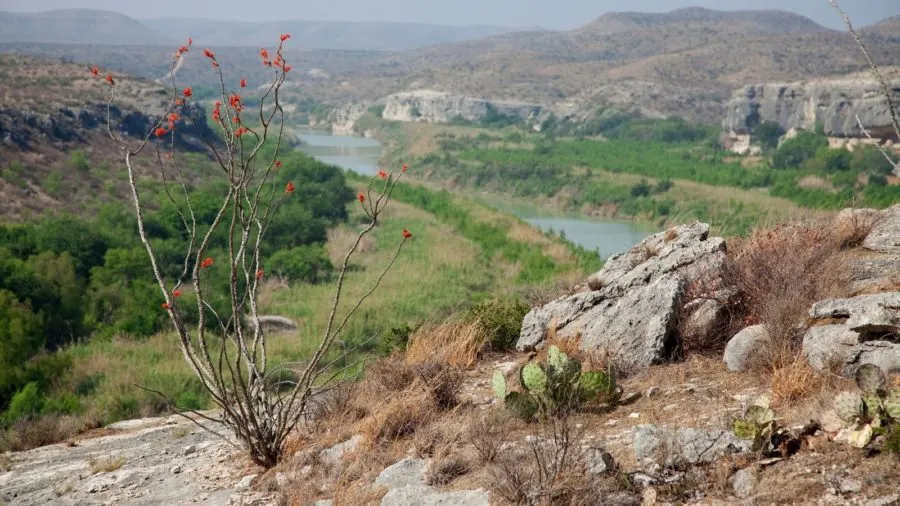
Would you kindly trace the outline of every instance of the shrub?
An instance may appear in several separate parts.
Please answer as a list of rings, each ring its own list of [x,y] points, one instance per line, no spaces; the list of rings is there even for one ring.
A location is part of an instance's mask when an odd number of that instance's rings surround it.
[[[784,129],[778,122],[767,121],[761,123],[754,128],[752,133],[753,137],[762,148],[766,150],[777,149],[780,138],[786,133]]]
[[[501,351],[513,348],[520,335],[523,318],[530,309],[527,304],[517,298],[507,297],[492,300],[487,302],[476,304],[467,309],[463,317],[465,321],[477,323],[488,335],[488,341],[494,350]]]
[[[44,409],[44,397],[39,391],[37,382],[30,382],[17,392],[13,396],[4,415],[4,424],[10,425],[19,420],[37,416]]]
[[[267,271],[295,282],[319,283],[328,280],[334,269],[323,246],[318,244],[313,244],[295,247],[287,250],[280,250],[274,253],[267,262]]]
[[[821,148],[828,148],[828,142],[826,136],[806,131],[801,131],[794,137],[783,142],[774,153],[771,166],[781,169],[799,168],[808,160],[814,158]]]

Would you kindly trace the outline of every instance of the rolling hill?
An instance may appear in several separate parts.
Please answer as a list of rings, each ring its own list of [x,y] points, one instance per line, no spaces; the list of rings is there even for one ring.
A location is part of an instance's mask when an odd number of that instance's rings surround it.
[[[145,45],[172,44],[176,40],[147,27],[132,18],[115,12],[90,9],[67,9],[33,13],[0,12],[0,42],[42,42],[80,44]]]
[[[292,47],[316,49],[399,51],[426,46],[484,37],[522,30],[516,28],[480,25],[466,26],[448,26],[417,23],[399,23],[290,20],[264,23],[231,21],[220,21],[204,19],[161,18],[143,21],[144,25],[156,31],[171,34],[180,40],[190,36],[206,45],[223,46],[244,46],[259,47],[271,44],[273,37],[281,33],[292,33]]]

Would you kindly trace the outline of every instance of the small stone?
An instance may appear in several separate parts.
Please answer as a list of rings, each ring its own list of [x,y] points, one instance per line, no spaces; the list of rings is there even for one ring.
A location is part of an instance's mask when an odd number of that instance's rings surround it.
[[[753,325],[742,330],[728,341],[724,354],[723,359],[729,371],[746,371],[765,343],[769,341],[769,333],[764,325]]]
[[[177,464],[171,468],[171,473],[174,474],[180,474],[183,470],[182,465],[178,464]]]
[[[635,412],[629,414],[629,418],[635,419],[640,418],[640,414]]]
[[[282,472],[277,472],[275,477],[275,481],[278,488],[282,490],[286,489],[290,483],[290,478],[286,473]]]
[[[600,448],[590,448],[587,453],[587,461],[588,473],[595,475],[600,475],[612,471],[615,467],[615,462],[611,454]]]
[[[185,455],[190,455],[194,453],[196,453],[197,449],[195,445],[189,445],[185,447],[184,446],[183,453]]]
[[[649,398],[654,396],[658,394],[660,390],[661,389],[657,386],[651,386],[646,392],[645,396]]]
[[[755,493],[758,482],[757,476],[755,470],[750,468],[739,470],[732,475],[729,480],[732,490],[735,496],[740,499],[746,499],[752,497]]]
[[[614,419],[610,419],[612,420],[608,420],[605,424],[606,426],[611,427],[617,425],[618,421]]]
[[[891,495],[875,499],[867,502],[865,506],[897,506],[900,502],[900,496],[896,495]]]
[[[862,489],[862,484],[860,481],[848,478],[839,481],[838,488],[841,493],[859,493]]]
[[[390,489],[403,487],[413,485],[425,485],[425,473],[427,465],[426,460],[411,458],[406,458],[383,470],[375,480],[375,484],[384,486]]]
[[[654,506],[657,502],[657,498],[658,494],[655,488],[645,485],[645,488],[642,494],[642,499],[641,506]]]
[[[251,475],[245,476],[237,483],[236,488],[239,489],[244,489],[249,488],[252,484],[253,480],[259,475],[253,474]]]

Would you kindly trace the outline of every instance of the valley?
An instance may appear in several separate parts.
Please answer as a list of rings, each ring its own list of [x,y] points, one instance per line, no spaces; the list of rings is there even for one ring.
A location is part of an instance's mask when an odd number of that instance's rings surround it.
[[[900,409],[900,20],[892,10],[856,33],[878,67],[874,74],[854,37],[787,10],[715,10],[678,3],[668,12],[607,12],[574,28],[284,19],[261,22],[161,17],[143,19],[92,9],[0,14],[0,505],[174,502],[314,506],[677,504],[897,504]],[[205,432],[193,423],[209,423],[227,437]]]

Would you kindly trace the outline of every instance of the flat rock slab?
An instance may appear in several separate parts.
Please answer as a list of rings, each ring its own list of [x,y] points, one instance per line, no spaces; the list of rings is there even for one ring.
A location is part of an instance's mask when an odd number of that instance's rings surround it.
[[[274,497],[239,488],[245,473],[244,468],[249,462],[239,450],[184,419],[169,424],[164,417],[118,423],[115,434],[77,440],[76,446],[56,444],[21,452],[7,454],[12,461],[11,470],[0,474],[0,503],[12,505],[97,505],[101,504],[130,505],[190,504],[218,506],[234,503],[274,504]],[[186,455],[185,448],[192,446],[194,450]]]
[[[900,254],[900,203],[882,211],[877,222],[862,244],[864,248],[874,251],[885,253]]]

